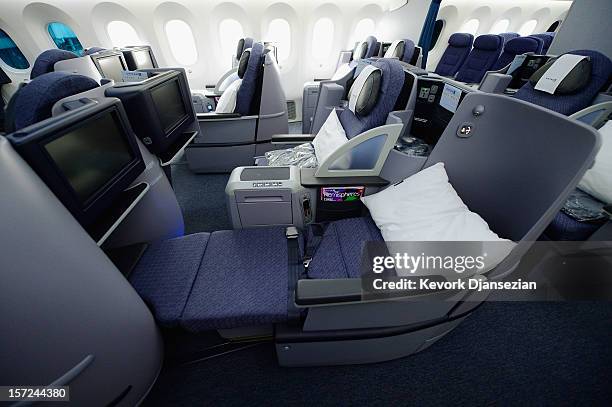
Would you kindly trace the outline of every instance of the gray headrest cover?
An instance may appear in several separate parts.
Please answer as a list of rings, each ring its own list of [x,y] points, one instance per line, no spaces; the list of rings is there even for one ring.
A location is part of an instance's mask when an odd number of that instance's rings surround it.
[[[239,78],[242,79],[243,78],[247,68],[249,59],[250,57],[251,49],[249,48],[243,52],[239,62],[238,69],[237,73],[238,73]]]
[[[367,43],[365,42],[361,42],[361,43],[357,45],[353,52],[353,60],[356,60],[363,59],[366,54],[367,50]]]
[[[238,44],[235,56],[237,60],[238,59],[242,56],[242,55],[244,48],[245,41],[244,38],[241,38],[238,43]]]
[[[396,40],[391,44],[387,50],[384,55],[385,58],[395,58],[402,59],[404,52],[405,45],[405,41],[401,40]]]
[[[358,116],[365,116],[371,112],[377,102],[382,78],[382,72],[379,68],[369,65],[363,69],[351,87],[349,98],[349,109]]]
[[[579,62],[563,79],[555,91],[555,94],[559,95],[572,94],[584,88],[590,82],[592,65],[590,59],[586,58]],[[536,71],[530,78],[530,82],[534,87],[544,74],[550,68],[557,58],[551,58],[548,62]]]

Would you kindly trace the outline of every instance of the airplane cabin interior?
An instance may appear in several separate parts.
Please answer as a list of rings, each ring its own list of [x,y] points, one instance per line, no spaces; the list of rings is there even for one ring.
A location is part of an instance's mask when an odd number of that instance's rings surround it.
[[[139,405],[609,405],[612,399],[612,109],[612,3],[608,0],[7,0],[0,5],[0,405],[134,406]]]

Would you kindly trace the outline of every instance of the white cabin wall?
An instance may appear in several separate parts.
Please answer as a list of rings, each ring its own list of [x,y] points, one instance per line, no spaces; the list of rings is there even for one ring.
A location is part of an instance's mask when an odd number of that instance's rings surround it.
[[[393,11],[386,11],[380,20],[377,26],[377,38],[390,42],[397,39],[411,39],[417,44],[424,21],[429,9],[430,0],[410,0],[407,4]]]

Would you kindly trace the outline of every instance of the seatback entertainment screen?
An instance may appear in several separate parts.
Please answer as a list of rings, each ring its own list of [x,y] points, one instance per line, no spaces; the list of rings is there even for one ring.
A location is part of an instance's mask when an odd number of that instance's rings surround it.
[[[125,167],[131,163],[134,157],[131,149],[112,114],[106,114],[95,121],[91,121],[87,125],[75,129],[45,144],[44,148],[76,194],[79,201],[84,205]]]
[[[181,94],[181,90],[177,79],[162,84],[156,87],[151,90],[151,96],[157,110],[162,127],[167,135],[171,132],[173,128],[183,121],[188,115],[187,111],[184,105],[184,100]]]
[[[127,69],[123,65],[121,58],[118,56],[108,56],[110,57],[98,58],[97,60],[101,73],[102,77],[113,80],[116,82],[121,82],[123,79],[123,71]]]

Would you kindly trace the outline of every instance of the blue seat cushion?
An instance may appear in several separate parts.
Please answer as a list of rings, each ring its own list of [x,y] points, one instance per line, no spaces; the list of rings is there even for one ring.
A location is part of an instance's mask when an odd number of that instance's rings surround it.
[[[41,75],[54,71],[54,67],[55,63],[64,60],[76,58],[79,57],[74,53],[69,51],[58,49],[48,49],[50,50],[43,51],[36,59],[30,73],[30,79],[34,79]]]
[[[604,221],[592,222],[581,222],[562,212],[559,212],[555,217],[552,222],[547,228],[544,233],[547,238],[554,241],[581,241],[586,240],[598,229],[603,225]]]
[[[350,139],[368,130],[385,124],[388,114],[392,111],[404,85],[405,75],[401,63],[396,60],[380,58],[371,65],[382,70],[382,78],[377,102],[370,112],[364,116],[359,116],[348,109],[345,109],[340,113],[339,118],[348,139]]]
[[[499,35],[487,34],[477,37],[474,43],[474,47],[457,73],[456,80],[468,83],[479,83],[487,71],[490,70],[499,57],[503,44],[503,40]]]
[[[435,73],[442,76],[451,76],[455,75],[461,66],[463,64],[471,49],[473,41],[473,37],[471,34],[463,33],[455,33],[450,36],[447,47],[436,67]]]
[[[264,49],[263,44],[257,42],[252,45],[246,70],[242,79],[242,82],[236,96],[236,106],[234,111],[242,115],[258,114],[254,109],[257,104],[255,99],[259,93],[258,89],[261,85],[260,75],[261,76],[263,69],[264,54],[263,53]]]
[[[368,217],[351,218],[332,222],[328,225],[308,267],[308,277],[312,279],[326,279],[357,278],[361,277],[361,256],[364,243],[370,241],[383,241],[382,235],[372,219]]]
[[[149,247],[128,279],[135,289],[152,310],[158,321],[162,326],[171,327],[177,326],[197,275],[210,237],[210,233],[199,233],[155,243]]]
[[[519,99],[544,107],[562,114],[569,115],[581,110],[588,106],[602,88],[608,81],[612,72],[612,63],[608,57],[596,51],[588,50],[575,50],[567,53],[589,56],[591,63],[591,81],[582,89],[573,94],[563,95],[554,95],[534,89],[534,86],[529,81],[518,90],[514,96]]]
[[[99,86],[95,80],[85,76],[64,72],[50,72],[37,77],[25,86],[19,89],[14,96],[11,120],[15,131],[51,117],[53,105],[63,98],[93,89]]]
[[[149,306],[161,326],[172,327],[179,326],[193,332],[241,327],[248,327],[283,322],[287,320],[288,306],[288,250],[284,227],[220,231],[194,234],[153,244],[145,253],[130,277],[130,281],[136,290]]]
[[[494,70],[498,70],[503,68],[511,63],[515,57],[515,56],[530,52],[538,55],[541,51],[543,42],[541,39],[533,37],[519,37],[517,38],[511,39],[506,42],[502,53],[497,61],[491,69]]]
[[[194,332],[206,330],[256,326],[283,322],[287,321],[288,287],[288,250],[284,227],[212,232],[190,295],[179,324],[186,329]]]

